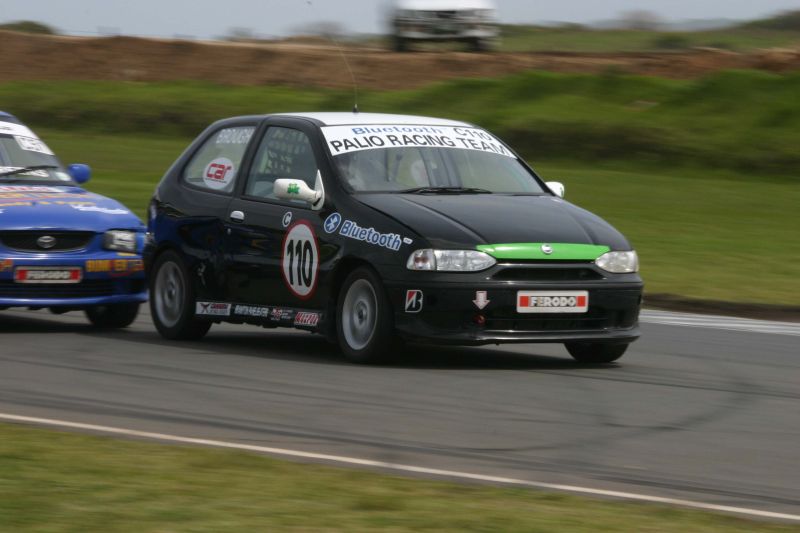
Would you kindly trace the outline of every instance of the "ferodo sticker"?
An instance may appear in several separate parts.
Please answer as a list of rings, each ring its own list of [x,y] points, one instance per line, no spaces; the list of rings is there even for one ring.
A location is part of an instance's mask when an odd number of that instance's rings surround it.
[[[82,269],[79,267],[17,267],[14,273],[14,282],[19,283],[50,284],[63,284],[80,283],[82,279]]]
[[[311,225],[306,221],[301,220],[290,226],[284,238],[282,249],[282,274],[288,288],[297,297],[304,300],[312,297],[317,285],[319,265],[319,248],[316,236]]]
[[[518,291],[517,296],[517,312],[522,313],[584,313],[588,311],[588,304],[589,296],[587,291]]]
[[[417,147],[452,148],[487,152],[515,158],[512,152],[491,134],[480,128],[462,127],[416,125],[363,125],[359,126],[337,126],[323,127],[322,130],[330,150],[333,156],[363,150],[386,148]]]
[[[225,189],[232,182],[236,172],[234,164],[229,158],[221,157],[213,160],[207,165],[204,171],[203,178],[204,182],[209,188],[217,190]]]

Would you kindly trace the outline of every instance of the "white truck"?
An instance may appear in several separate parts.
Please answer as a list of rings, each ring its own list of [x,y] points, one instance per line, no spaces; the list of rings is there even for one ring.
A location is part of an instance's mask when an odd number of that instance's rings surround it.
[[[490,0],[396,0],[392,11],[391,20],[393,46],[396,51],[407,51],[411,43],[437,41],[454,41],[466,43],[472,51],[487,51],[492,49],[496,43],[499,31],[494,3]]]

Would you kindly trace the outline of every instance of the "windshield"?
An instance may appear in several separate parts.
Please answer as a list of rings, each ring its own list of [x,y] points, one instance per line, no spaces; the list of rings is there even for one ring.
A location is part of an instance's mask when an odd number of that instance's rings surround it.
[[[68,182],[72,180],[63,169],[59,161],[45,143],[38,138],[32,131],[25,126],[12,122],[0,121],[0,182],[17,181],[25,181]],[[36,168],[25,173],[18,171],[30,167]]]
[[[477,128],[397,125],[323,127],[323,132],[340,174],[355,192],[477,193],[544,194],[543,188],[525,166],[498,140],[486,131]]]

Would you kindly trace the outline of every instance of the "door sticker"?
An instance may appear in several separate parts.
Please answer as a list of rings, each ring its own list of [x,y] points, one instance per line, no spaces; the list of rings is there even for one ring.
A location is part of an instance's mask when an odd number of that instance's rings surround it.
[[[282,249],[282,274],[288,288],[297,297],[304,300],[312,297],[317,285],[319,265],[319,246],[313,229],[308,221],[298,221],[289,228],[284,238]]]
[[[236,173],[234,164],[230,159],[223,157],[219,157],[210,162],[205,169],[203,176],[203,180],[207,187],[217,190],[224,189],[231,183]]]

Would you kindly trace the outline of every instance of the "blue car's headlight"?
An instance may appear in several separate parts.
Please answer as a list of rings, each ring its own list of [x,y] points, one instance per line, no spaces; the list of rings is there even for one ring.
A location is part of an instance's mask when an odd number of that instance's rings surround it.
[[[137,250],[137,233],[133,231],[119,230],[109,230],[104,235],[104,241],[103,245],[105,249],[122,252],[135,253]]]

